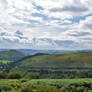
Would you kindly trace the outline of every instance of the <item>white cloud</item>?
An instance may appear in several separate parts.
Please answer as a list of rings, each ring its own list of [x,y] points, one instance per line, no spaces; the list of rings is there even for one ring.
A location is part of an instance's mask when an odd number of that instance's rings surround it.
[[[37,1],[39,0],[35,0],[37,4],[43,7],[44,9],[45,10],[40,13],[43,13],[50,17],[63,18],[72,18],[74,16],[81,16],[85,15],[89,13],[91,13],[92,9],[91,11],[92,5],[92,3],[90,3],[90,0],[79,0],[81,1],[77,0],[57,0],[59,1],[47,0],[45,1],[41,0]]]
[[[0,0],[0,39],[4,39],[6,43],[6,40],[10,41],[8,42],[13,42],[13,41],[17,43],[17,45],[21,43],[29,44],[33,43],[31,42],[33,38],[41,39],[38,44],[42,43],[46,44],[41,40],[44,39],[46,40],[43,40],[49,44],[47,41],[47,39],[52,39],[53,41],[60,40],[63,42],[63,40],[66,44],[67,41],[64,40],[66,40],[70,41],[70,40],[75,42],[73,43],[84,44],[84,46],[90,46],[88,47],[92,48],[92,43],[91,45],[92,39],[92,16],[88,16],[86,15],[90,15],[92,11],[92,4],[91,0]],[[72,19],[77,16],[78,17],[82,16],[81,17],[85,16],[87,17],[83,20],[79,19],[79,22],[75,23]],[[17,29],[18,30],[24,34],[20,36],[17,34],[16,36],[16,33]],[[35,16],[32,15],[34,14]]]

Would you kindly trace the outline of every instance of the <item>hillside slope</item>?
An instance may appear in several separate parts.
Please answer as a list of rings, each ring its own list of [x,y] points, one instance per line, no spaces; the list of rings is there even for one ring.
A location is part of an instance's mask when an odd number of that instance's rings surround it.
[[[15,50],[10,50],[6,51],[0,52],[0,60],[4,60],[17,61],[24,57],[25,55],[22,53]]]
[[[30,78],[70,78],[74,77],[81,78],[81,77],[90,78],[92,77],[92,52],[79,52],[81,53],[77,53],[65,55],[51,55],[41,54],[37,54],[32,56],[28,56],[24,58],[23,58],[19,61],[11,64],[11,66],[14,65],[10,70],[10,72],[19,72],[21,73],[23,77]]]
[[[86,52],[84,53],[80,53],[65,55],[39,55],[35,56],[37,55],[33,56],[29,56],[26,58],[25,58],[17,63],[17,66],[20,67],[31,67],[29,66],[36,67],[87,67],[92,66],[92,52]]]

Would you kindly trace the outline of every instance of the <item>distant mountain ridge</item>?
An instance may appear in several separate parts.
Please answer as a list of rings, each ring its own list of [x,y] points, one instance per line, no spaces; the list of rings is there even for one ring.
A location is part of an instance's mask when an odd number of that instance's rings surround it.
[[[34,49],[0,49],[0,52],[8,51],[13,50],[17,51],[26,55],[33,55],[38,53],[49,54],[69,54],[83,52],[92,52],[92,50],[91,49],[81,50],[48,50],[44,49],[46,50]]]
[[[67,50],[42,50],[30,49],[18,49],[20,50],[16,50],[27,55],[33,55],[38,53],[49,54],[69,54],[77,52],[75,49],[75,51]]]

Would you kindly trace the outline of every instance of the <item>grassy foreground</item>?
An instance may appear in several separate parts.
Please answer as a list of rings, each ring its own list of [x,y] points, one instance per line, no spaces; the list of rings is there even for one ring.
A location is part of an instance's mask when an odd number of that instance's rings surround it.
[[[22,79],[16,80],[14,79],[15,80],[6,79],[2,80],[4,79],[0,80],[0,92],[92,92],[92,79]]]

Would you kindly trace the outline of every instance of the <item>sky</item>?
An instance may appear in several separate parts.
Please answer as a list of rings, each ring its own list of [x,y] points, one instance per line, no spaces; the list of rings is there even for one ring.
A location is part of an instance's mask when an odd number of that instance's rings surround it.
[[[62,49],[92,49],[92,1],[90,0],[0,0],[0,48],[3,49]]]

